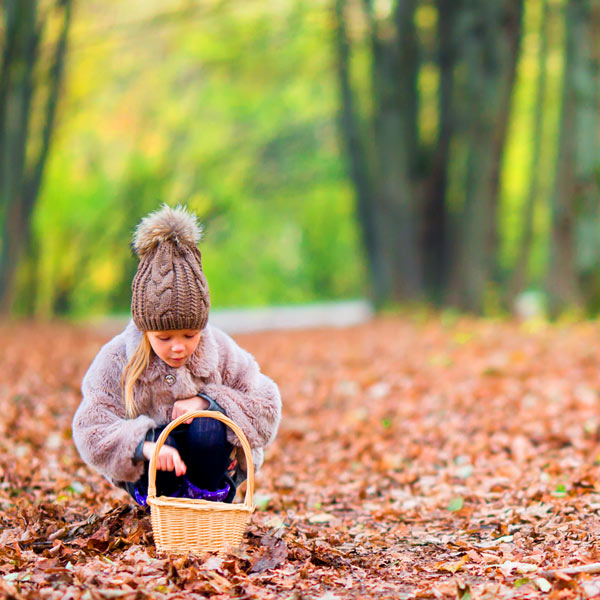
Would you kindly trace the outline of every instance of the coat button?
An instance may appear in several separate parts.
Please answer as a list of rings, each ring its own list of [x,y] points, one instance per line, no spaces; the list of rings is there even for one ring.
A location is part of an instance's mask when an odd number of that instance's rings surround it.
[[[176,380],[175,376],[171,374],[167,374],[164,379],[165,379],[165,382],[170,386],[174,385]]]

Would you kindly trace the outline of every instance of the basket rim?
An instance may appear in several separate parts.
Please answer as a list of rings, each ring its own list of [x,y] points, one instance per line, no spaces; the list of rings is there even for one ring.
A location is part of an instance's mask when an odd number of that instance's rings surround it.
[[[233,421],[230,418],[219,412],[206,410],[199,410],[186,413],[171,421],[163,430],[157,441],[151,457],[148,472],[148,488],[147,503],[151,505],[151,501],[160,498],[168,498],[165,496],[156,497],[156,464],[159,452],[169,434],[173,429],[187,420],[202,417],[208,417],[222,422],[234,432],[238,438],[245,455],[246,462],[247,482],[245,497],[243,505],[250,509],[254,510],[253,495],[254,497],[254,465],[252,457],[250,445],[242,429]],[[181,500],[192,501],[189,498],[179,499],[168,497],[171,500]],[[221,503],[209,502],[203,499],[202,502],[207,502],[212,505]],[[234,506],[232,503],[227,506]]]
[[[147,502],[151,508],[154,506],[164,508],[181,508],[192,509],[198,511],[220,511],[253,513],[256,507],[253,503],[250,507],[245,503],[239,503],[235,504],[215,501],[209,501],[202,499],[179,498],[166,496],[161,496],[147,497]]]

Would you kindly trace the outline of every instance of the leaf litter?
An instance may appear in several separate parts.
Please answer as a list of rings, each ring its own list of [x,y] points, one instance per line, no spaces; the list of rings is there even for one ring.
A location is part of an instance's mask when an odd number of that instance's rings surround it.
[[[0,333],[5,350],[0,356],[0,597],[24,599],[256,598],[395,598],[542,598],[560,599],[600,597],[598,534],[600,530],[600,440],[598,323],[530,327],[516,322],[406,317],[382,317],[354,328],[264,333],[236,336],[280,386],[285,406],[280,433],[257,477],[258,506],[242,546],[223,556],[168,556],[155,552],[148,514],[83,464],[73,446],[70,427],[82,376],[109,333],[63,324],[3,324]]]

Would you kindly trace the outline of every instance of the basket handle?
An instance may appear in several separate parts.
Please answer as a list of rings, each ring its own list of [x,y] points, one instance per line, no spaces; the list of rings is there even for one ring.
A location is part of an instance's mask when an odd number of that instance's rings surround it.
[[[148,497],[156,498],[156,463],[160,449],[164,444],[169,433],[176,427],[185,421],[191,418],[204,417],[212,418],[222,422],[234,432],[240,441],[245,455],[247,466],[247,486],[244,503],[247,507],[251,509],[253,505],[254,485],[254,466],[252,458],[250,445],[244,433],[238,425],[220,412],[204,410],[187,412],[169,423],[161,433],[157,441],[152,455],[150,460],[148,478]]]

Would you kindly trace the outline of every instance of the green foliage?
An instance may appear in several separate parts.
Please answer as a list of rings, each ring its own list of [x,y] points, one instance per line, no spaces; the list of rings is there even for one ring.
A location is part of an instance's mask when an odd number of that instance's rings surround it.
[[[137,264],[127,247],[138,219],[164,202],[173,205],[182,203],[197,211],[206,229],[200,246],[214,306],[257,305],[298,302],[363,295],[365,278],[353,208],[353,193],[346,179],[335,126],[336,86],[327,39],[331,25],[327,3],[293,2],[275,9],[259,2],[190,4],[186,2],[150,3],[135,7],[112,1],[113,16],[129,26],[115,27],[110,17],[97,18],[100,2],[82,4],[74,24],[68,83],[62,105],[61,120],[42,195],[34,217],[34,250],[36,261],[22,265],[17,309],[39,315],[126,312],[129,306],[130,283]]]
[[[515,266],[519,237],[523,231],[524,207],[532,174],[530,170],[531,166],[535,112],[541,108],[535,105],[535,88],[539,74],[539,56],[542,32],[542,2],[529,0],[525,2],[523,41],[517,71],[509,132],[503,163],[500,220],[500,234],[501,244],[499,262],[504,271],[508,271]],[[545,202],[538,202],[534,225],[534,236],[529,267],[532,282],[543,286],[549,258],[549,239],[551,227],[551,200],[554,188],[558,144],[563,66],[564,25],[561,19],[555,17],[550,24],[551,41],[546,58],[547,78],[543,110],[544,116],[541,145],[542,153],[539,168],[541,174],[539,196]],[[556,0],[550,3],[553,15],[558,16],[563,0]]]

